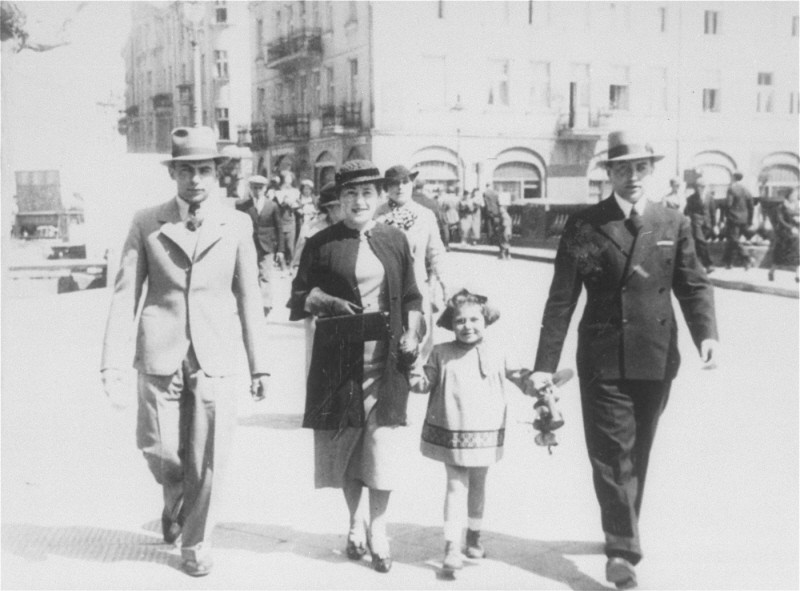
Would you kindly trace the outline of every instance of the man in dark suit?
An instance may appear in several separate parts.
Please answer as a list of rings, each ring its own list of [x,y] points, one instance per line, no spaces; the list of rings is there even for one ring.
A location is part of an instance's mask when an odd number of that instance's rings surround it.
[[[258,277],[261,290],[264,316],[267,317],[273,306],[272,297],[272,287],[274,283],[274,264],[278,263],[282,269],[285,265],[284,258],[284,234],[282,230],[281,208],[274,200],[267,197],[266,192],[268,182],[266,178],[256,174],[248,179],[249,189],[249,196],[248,200],[236,206],[237,209],[249,215],[253,224],[253,237],[256,249],[259,273]]]
[[[600,163],[606,167],[614,194],[568,218],[558,249],[552,282],[543,317],[539,343],[531,383],[537,390],[552,384],[552,373],[557,369],[566,333],[583,286],[588,294],[578,333],[577,361],[586,441],[605,537],[606,577],[620,589],[636,586],[635,566],[642,556],[637,528],[650,449],[678,367],[677,326],[670,295],[676,295],[694,341],[707,368],[716,361],[717,333],[712,287],[696,256],[688,219],[678,212],[644,198],[645,186],[657,160],[661,159],[649,145],[623,132],[609,134],[607,158]]]
[[[754,264],[753,258],[745,250],[740,242],[740,238],[744,232],[752,223],[754,208],[753,198],[750,192],[742,183],[743,175],[736,171],[733,175],[733,182],[728,189],[725,201],[725,231],[726,243],[723,258],[723,263],[729,270],[734,262],[734,254],[736,259],[744,261],[745,271]]]
[[[236,420],[238,374],[246,370],[245,353],[251,377],[251,394],[258,400],[264,397],[268,382],[265,323],[261,314],[251,222],[245,215],[225,206],[214,193],[217,188],[216,166],[226,158],[217,153],[215,132],[208,127],[178,128],[172,132],[172,158],[164,162],[177,186],[177,195],[162,204],[136,212],[123,248],[104,339],[101,367],[104,390],[115,406],[125,406],[129,397],[122,380],[122,369],[130,364],[129,343],[133,338],[134,321],[140,308],[133,365],[138,371],[137,446],[142,452],[156,481],[162,486],[164,505],[161,521],[164,541],[171,544],[181,538],[182,569],[191,576],[206,576],[212,567],[210,551],[215,509],[219,501],[219,482],[224,475]]]
[[[712,225],[713,205],[705,193],[705,183],[701,177],[697,177],[693,182],[692,192],[687,198],[684,213],[690,220],[692,235],[695,245],[695,250],[700,262],[705,268],[707,273],[713,272],[714,268],[709,253],[707,239],[712,231]]]

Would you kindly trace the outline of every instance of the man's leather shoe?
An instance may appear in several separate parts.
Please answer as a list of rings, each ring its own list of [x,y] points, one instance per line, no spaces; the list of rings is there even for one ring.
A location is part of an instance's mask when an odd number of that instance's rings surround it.
[[[187,558],[183,560],[181,569],[187,574],[194,577],[201,577],[209,574],[213,565],[211,558],[199,559]]]
[[[180,517],[176,520],[172,520],[166,510],[165,508],[162,512],[161,522],[163,538],[166,544],[174,544],[182,532],[182,520]]]
[[[610,582],[614,583],[618,589],[631,589],[637,587],[637,581],[634,566],[627,560],[621,557],[610,557],[607,562],[606,567],[606,579]]]

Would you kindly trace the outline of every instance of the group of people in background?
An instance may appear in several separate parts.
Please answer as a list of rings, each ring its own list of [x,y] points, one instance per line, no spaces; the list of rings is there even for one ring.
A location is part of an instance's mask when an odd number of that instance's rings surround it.
[[[740,263],[746,270],[754,266],[756,260],[747,247],[751,244],[762,244],[769,239],[770,246],[767,255],[769,262],[768,280],[774,281],[776,269],[794,270],[796,282],[800,282],[800,273],[798,257],[798,193],[796,189],[786,192],[780,200],[760,198],[757,203],[743,182],[743,174],[737,171],[733,173],[733,181],[727,189],[724,200],[716,200],[712,191],[702,176],[698,175],[687,182],[688,193],[684,202],[680,193],[681,180],[676,178],[670,179],[670,191],[660,200],[666,208],[681,210],[690,219],[693,237],[698,258],[709,273],[714,272],[714,266],[709,250],[709,243],[715,240],[725,241],[721,263],[727,270]]]

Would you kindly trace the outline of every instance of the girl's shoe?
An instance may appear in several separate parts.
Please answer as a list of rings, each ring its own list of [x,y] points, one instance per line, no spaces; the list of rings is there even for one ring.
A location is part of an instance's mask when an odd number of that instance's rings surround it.
[[[457,544],[448,540],[445,545],[445,555],[443,561],[442,568],[445,573],[451,573],[456,570],[463,568],[463,561],[462,556]]]
[[[360,540],[354,539],[352,533],[348,535],[346,550],[346,554],[349,560],[360,560],[366,554],[367,550],[366,545],[364,540]]]
[[[472,530],[468,529],[466,537],[466,553],[469,558],[478,559],[485,557],[485,550],[480,541],[480,531]]]

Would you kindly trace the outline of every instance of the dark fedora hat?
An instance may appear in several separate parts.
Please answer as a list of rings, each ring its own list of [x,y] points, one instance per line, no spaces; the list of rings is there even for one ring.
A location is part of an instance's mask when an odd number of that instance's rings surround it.
[[[412,172],[403,165],[396,165],[387,169],[385,172],[383,181],[384,187],[396,183],[401,183],[414,180],[418,176],[419,171]]]
[[[486,325],[487,326],[491,325],[499,319],[500,313],[498,309],[488,304],[488,298],[465,289],[461,289],[450,298],[445,309],[440,316],[436,323],[439,327],[444,328],[449,330],[453,330],[453,323],[455,316],[455,310],[466,301],[472,301],[481,306]]]
[[[608,142],[608,148],[605,158],[598,160],[598,165],[605,165],[617,162],[646,159],[651,159],[655,161],[663,159],[663,155],[655,153],[651,145],[645,141],[634,132],[630,130],[617,130],[609,133]]]
[[[215,133],[210,127],[180,127],[173,130],[171,135],[172,145],[172,158],[161,162],[166,166],[174,163],[206,160],[213,159],[219,164],[228,161],[229,157],[220,153],[217,148]]]
[[[322,186],[320,192],[320,196],[318,202],[318,207],[324,207],[339,203],[339,199],[338,190],[335,182],[329,182]]]
[[[376,165],[370,161],[363,159],[357,159],[345,162],[336,174],[336,184],[338,189],[365,183],[374,183],[378,186],[380,186],[382,179],[380,172]]]

